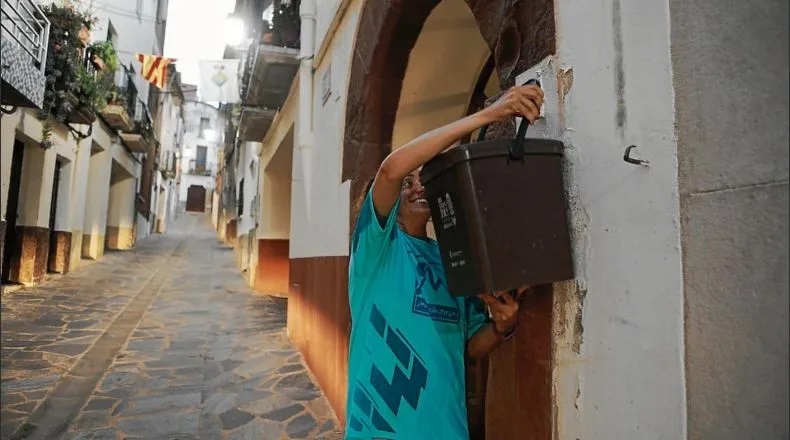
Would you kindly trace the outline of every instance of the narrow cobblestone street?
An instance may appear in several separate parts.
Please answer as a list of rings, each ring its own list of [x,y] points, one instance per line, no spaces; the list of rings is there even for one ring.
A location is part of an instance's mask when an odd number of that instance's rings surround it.
[[[247,287],[234,264],[233,251],[217,241],[207,216],[185,214],[167,234],[153,236],[139,242],[133,251],[112,253],[66,276],[50,278],[42,284],[2,295],[2,439],[239,439],[340,438],[335,417],[304,365],[301,355],[290,345],[285,332],[286,300],[259,295]]]

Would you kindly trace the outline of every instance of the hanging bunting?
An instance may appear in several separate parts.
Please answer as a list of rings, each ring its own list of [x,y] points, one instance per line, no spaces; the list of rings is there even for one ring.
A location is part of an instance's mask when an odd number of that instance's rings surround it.
[[[151,55],[136,53],[137,60],[142,64],[141,76],[148,81],[160,89],[164,89],[167,79],[167,68],[169,64],[175,62],[175,59],[155,55]]]

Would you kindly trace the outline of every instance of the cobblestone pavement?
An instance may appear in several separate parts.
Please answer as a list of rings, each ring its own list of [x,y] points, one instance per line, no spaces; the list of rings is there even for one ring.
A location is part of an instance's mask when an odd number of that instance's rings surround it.
[[[206,217],[185,214],[171,233],[142,240],[133,251],[114,253],[67,276],[54,278],[38,286],[7,294],[2,297],[2,410],[2,439],[228,439],[341,438],[333,413],[285,333],[286,300],[256,294],[247,287],[234,264],[233,251],[218,243]]]

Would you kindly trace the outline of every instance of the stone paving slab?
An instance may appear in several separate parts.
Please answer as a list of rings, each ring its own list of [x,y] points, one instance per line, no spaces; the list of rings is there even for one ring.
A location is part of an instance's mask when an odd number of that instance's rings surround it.
[[[118,354],[63,435],[61,439],[342,439],[334,414],[285,333],[286,300],[256,294],[247,287],[234,264],[233,251],[219,244],[206,217],[200,217],[200,225],[192,231],[183,249],[167,261],[168,278]],[[144,240],[134,251],[112,255],[86,269],[30,289],[23,289],[3,298],[2,439],[18,428],[62,376],[97,338],[136,291],[140,289],[179,242],[179,227],[167,235]],[[6,309],[14,316],[6,335]]]
[[[49,277],[42,284],[5,293],[0,299],[0,402],[0,438],[9,438],[31,414],[58,380],[71,369],[82,354],[92,345],[122,308],[143,286],[176,245],[177,238],[156,236],[140,242],[135,250],[130,252],[110,252],[100,261],[92,262],[68,275]]]

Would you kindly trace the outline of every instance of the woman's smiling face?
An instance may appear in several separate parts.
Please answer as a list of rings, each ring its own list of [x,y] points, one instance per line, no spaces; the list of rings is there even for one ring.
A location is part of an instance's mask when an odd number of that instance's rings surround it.
[[[401,199],[398,217],[401,223],[420,227],[424,227],[430,218],[431,214],[428,202],[425,198],[425,188],[422,186],[419,175],[419,170],[415,170],[404,178],[401,191]]]

